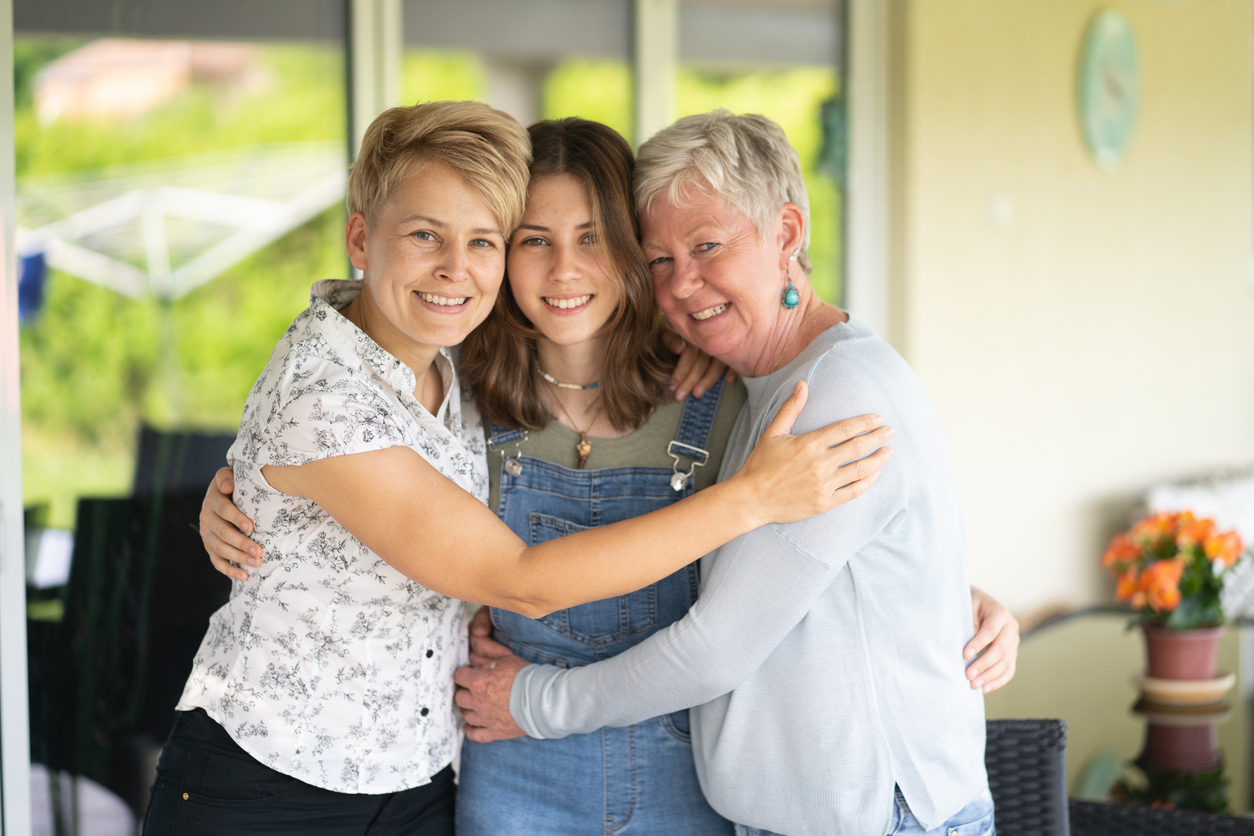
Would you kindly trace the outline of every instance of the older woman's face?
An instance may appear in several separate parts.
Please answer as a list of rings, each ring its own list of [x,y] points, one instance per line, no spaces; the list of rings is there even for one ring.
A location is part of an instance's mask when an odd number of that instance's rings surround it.
[[[787,330],[786,310],[779,304],[784,278],[779,242],[771,234],[762,240],[751,220],[717,196],[695,192],[682,209],[674,206],[661,194],[641,219],[643,245],[650,267],[659,306],[680,335],[744,375],[761,375],[769,352]]]

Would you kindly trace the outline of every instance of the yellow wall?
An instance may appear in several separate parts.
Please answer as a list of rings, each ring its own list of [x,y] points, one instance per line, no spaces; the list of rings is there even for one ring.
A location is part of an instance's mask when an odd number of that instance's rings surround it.
[[[1021,613],[1055,600],[1088,601],[1109,594],[1095,563],[1106,539],[1124,521],[1133,497],[1153,482],[1254,462],[1254,283],[1252,276],[1254,13],[1250,0],[1126,0],[1105,4],[1075,0],[902,0],[894,12],[894,205],[890,336],[922,376],[944,420],[963,498],[971,576]],[[1075,108],[1076,69],[1083,32],[1095,11],[1108,4],[1125,13],[1138,39],[1143,81],[1140,117],[1124,165],[1114,174],[1098,169],[1082,145]]]

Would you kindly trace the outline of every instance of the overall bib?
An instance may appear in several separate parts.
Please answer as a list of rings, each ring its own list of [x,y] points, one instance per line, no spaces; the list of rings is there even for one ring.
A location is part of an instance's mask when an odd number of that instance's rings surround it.
[[[699,787],[691,750],[687,709],[632,725],[552,740],[522,738],[485,744],[466,741],[462,749],[456,830],[460,836],[591,836],[602,833],[629,836],[731,836],[734,827],[710,808]],[[678,478],[679,467],[618,467],[578,471],[524,455],[520,444],[514,457],[502,456],[498,515],[525,542],[533,546],[565,534],[624,520],[667,506],[693,493],[692,479]],[[529,662],[573,668],[617,655],[684,616],[699,595],[698,567],[695,562],[656,583],[632,593],[567,609],[533,620],[505,610],[492,609],[495,639]],[[671,450],[704,451],[723,387],[722,381],[702,398],[688,398]],[[525,435],[494,426],[490,448],[517,444]]]

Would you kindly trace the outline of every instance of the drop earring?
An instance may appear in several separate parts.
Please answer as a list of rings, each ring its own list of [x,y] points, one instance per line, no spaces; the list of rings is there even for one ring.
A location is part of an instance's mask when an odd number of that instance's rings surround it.
[[[795,309],[799,303],[799,293],[792,283],[791,278],[790,270],[786,265],[786,277],[788,282],[787,286],[781,295],[781,305],[789,310]],[[796,262],[797,258],[798,250],[795,249],[789,259],[790,262]]]

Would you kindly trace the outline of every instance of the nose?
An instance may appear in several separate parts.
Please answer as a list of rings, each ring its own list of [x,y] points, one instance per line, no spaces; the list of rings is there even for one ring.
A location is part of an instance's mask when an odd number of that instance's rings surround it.
[[[454,282],[464,281],[470,277],[469,258],[464,245],[456,242],[448,242],[441,250],[441,259],[435,270],[435,277]]]
[[[577,254],[573,248],[560,243],[553,246],[553,259],[549,277],[554,281],[567,282],[581,278],[583,272],[578,262]]]
[[[673,296],[678,299],[687,299],[705,284],[700,276],[696,262],[692,259],[680,256],[675,258],[669,279],[667,290]]]

